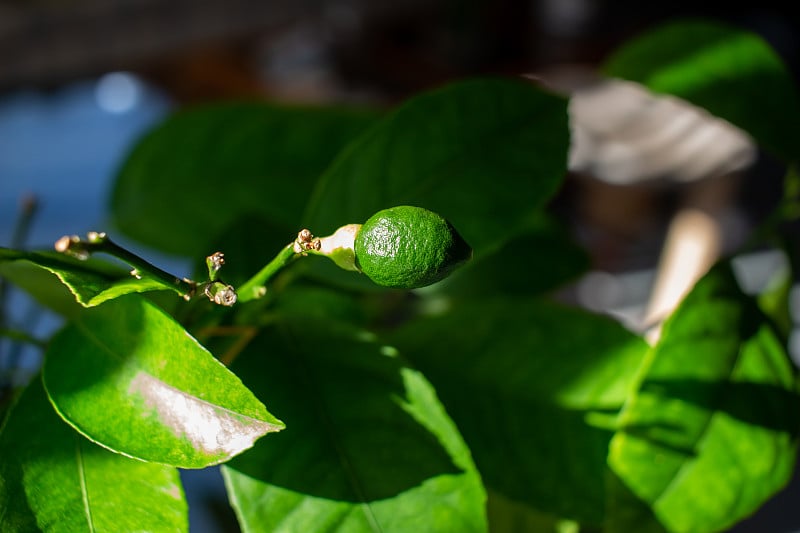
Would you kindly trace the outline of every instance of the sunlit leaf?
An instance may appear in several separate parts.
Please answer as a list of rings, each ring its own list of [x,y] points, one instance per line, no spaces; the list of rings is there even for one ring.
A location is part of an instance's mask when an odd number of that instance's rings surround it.
[[[161,290],[165,290],[166,286],[162,283],[146,278],[138,279],[132,276],[129,271],[109,263],[92,259],[83,262],[55,252],[29,252],[0,248],[0,274],[32,294],[42,304],[66,315],[74,314],[76,308],[64,299],[64,291],[53,282],[58,280],[69,290],[80,305],[86,307],[93,307],[107,301],[127,294]]]
[[[253,390],[281,412],[287,422],[287,430],[255,445],[253,449],[222,466],[229,494],[244,531],[330,532],[375,531],[477,532],[486,530],[485,494],[465,444],[441,406],[430,384],[390,349],[348,329],[337,328],[320,321],[290,319],[263,333],[233,365]]]
[[[608,460],[612,472],[608,519],[612,531],[638,530],[655,521],[670,531],[720,531],[753,512],[791,478],[795,461],[797,434],[800,423],[800,405],[790,361],[775,332],[754,302],[741,293],[727,265],[720,265],[699,282],[664,327],[661,341],[648,355],[646,371],[636,393],[627,402],[620,416],[620,428],[612,440]]]
[[[124,163],[114,187],[112,198],[112,212],[115,224],[128,235],[146,244],[174,254],[202,257],[212,253],[208,243],[219,242],[223,232],[243,217],[258,217],[264,225],[245,227],[251,246],[264,246],[270,249],[288,242],[299,229],[300,215],[315,181],[345,144],[374,120],[375,113],[335,108],[286,107],[254,102],[218,104],[184,110],[174,115],[140,141]]]
[[[57,416],[47,399],[40,380],[36,379],[20,397],[0,435],[0,529],[5,533],[24,533],[35,531],[75,533],[101,531],[188,531],[187,507],[177,470],[171,467],[138,461],[111,452],[92,443],[74,431]]]
[[[92,440],[108,448],[136,458],[188,468],[199,468],[224,461],[252,446],[254,441],[267,433],[283,429],[283,424],[271,415],[241,382],[170,317],[143,298],[132,295],[117,299],[83,313],[52,339],[46,354],[43,377],[47,392],[60,415],[76,429]]]
[[[380,209],[406,204],[428,208],[448,218],[479,255],[517,233],[523,220],[554,193],[566,171],[568,136],[566,101],[522,81],[496,80],[474,80],[454,84],[413,98],[353,141],[328,170],[318,184],[304,218],[306,227],[319,234],[327,234],[345,223],[362,223]]]
[[[500,496],[558,516],[598,525],[603,522],[605,499],[603,482],[608,443],[613,433],[614,420],[627,395],[633,376],[647,348],[643,341],[609,319],[537,300],[497,298],[463,302],[441,317],[421,318],[400,329],[391,339],[432,382],[465,439],[487,486]]]
[[[605,70],[609,75],[639,82],[656,92],[670,94],[683,98],[740,127],[777,155],[788,161],[797,160],[800,155],[800,143],[796,127],[800,120],[800,101],[791,73],[767,43],[753,33],[717,22],[693,20],[682,20],[657,27],[627,42],[606,61]]]

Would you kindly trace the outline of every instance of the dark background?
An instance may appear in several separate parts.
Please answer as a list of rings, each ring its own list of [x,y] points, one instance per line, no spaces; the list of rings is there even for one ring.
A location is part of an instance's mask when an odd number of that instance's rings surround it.
[[[395,99],[450,79],[478,74],[530,72],[565,63],[595,64],[626,39],[660,21],[678,17],[702,16],[739,25],[761,34],[798,73],[798,26],[792,2],[657,2],[566,0],[433,1],[401,0],[391,2],[298,0],[173,0],[72,0],[6,0],[0,4],[0,91],[26,87],[55,87],[73,80],[118,70],[131,70],[145,75],[180,101],[269,93],[279,71],[315,66],[325,68],[343,92]]]

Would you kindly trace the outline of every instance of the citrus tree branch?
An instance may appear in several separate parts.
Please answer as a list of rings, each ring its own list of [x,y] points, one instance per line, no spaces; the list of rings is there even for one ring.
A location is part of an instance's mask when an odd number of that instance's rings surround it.
[[[85,261],[93,253],[105,253],[117,258],[132,267],[130,274],[137,279],[147,278],[156,281],[164,286],[179,293],[184,299],[189,300],[194,296],[197,288],[197,283],[186,278],[179,278],[153,265],[144,259],[115,243],[103,232],[88,232],[86,239],[82,239],[76,235],[61,237],[55,244],[55,250]]]

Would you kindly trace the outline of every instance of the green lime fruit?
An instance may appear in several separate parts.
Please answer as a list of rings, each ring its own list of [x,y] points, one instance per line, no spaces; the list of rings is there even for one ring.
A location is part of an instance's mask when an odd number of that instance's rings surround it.
[[[449,222],[439,215],[424,208],[409,206],[399,206],[377,212],[364,223],[355,238],[355,256],[356,266],[375,283],[386,287],[410,289],[426,286],[441,280],[472,257],[472,250]]]

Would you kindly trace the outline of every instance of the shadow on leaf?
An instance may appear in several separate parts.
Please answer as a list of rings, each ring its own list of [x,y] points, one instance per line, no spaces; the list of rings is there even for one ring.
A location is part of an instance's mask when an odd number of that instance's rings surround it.
[[[522,403],[505,400],[496,404],[499,409],[493,410],[485,397],[477,398],[474,403],[454,402],[447,392],[442,392],[444,400],[471,448],[475,462],[487,486],[509,499],[589,525],[601,525],[603,518],[604,499],[603,480],[608,443],[613,435],[613,430],[592,425],[589,421],[599,410],[570,410],[557,405]],[[494,411],[497,415],[490,420],[482,417],[480,423],[469,412]],[[602,413],[610,418],[616,416],[617,410],[612,409]]]
[[[643,384],[642,391],[666,398],[678,399],[710,411],[721,411],[747,424],[786,433],[795,438],[800,432],[800,396],[796,392],[773,384],[749,382],[714,382],[692,379],[650,379]]]
[[[261,334],[240,357],[233,369],[244,378],[245,384],[286,421],[287,429],[257,443],[254,448],[229,462],[227,466],[262,482],[312,496],[348,502],[369,502],[389,498],[437,477],[462,473],[430,426],[425,400],[413,393],[407,367],[377,344],[354,337],[353,333],[300,325],[287,323]]]
[[[645,502],[635,495],[620,477],[607,467],[605,480],[606,504],[605,522],[603,531],[612,533],[634,531],[638,533],[664,533],[667,531],[653,512],[652,508]]]

